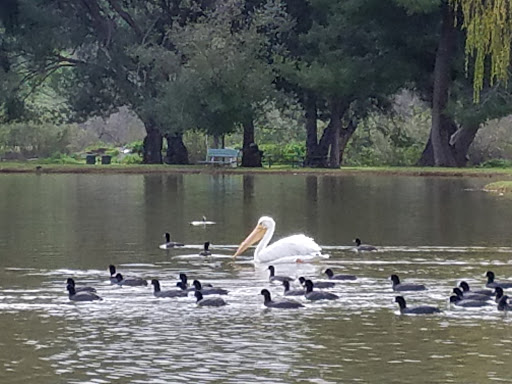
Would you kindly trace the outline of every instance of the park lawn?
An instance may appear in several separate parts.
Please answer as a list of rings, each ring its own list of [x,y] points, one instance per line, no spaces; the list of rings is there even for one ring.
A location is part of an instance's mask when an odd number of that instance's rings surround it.
[[[34,161],[26,162],[0,162],[0,173],[82,173],[105,174],[118,174],[122,173],[135,174],[162,173],[205,173],[248,174],[306,174],[329,175],[365,174],[382,175],[427,176],[463,177],[499,177],[512,180],[512,168],[451,168],[429,167],[342,167],[338,169],[312,168],[299,168],[288,165],[274,165],[270,168],[266,167],[262,168],[223,167],[204,165],[151,165],[133,164],[129,165],[115,164],[106,165],[68,164],[47,164]]]

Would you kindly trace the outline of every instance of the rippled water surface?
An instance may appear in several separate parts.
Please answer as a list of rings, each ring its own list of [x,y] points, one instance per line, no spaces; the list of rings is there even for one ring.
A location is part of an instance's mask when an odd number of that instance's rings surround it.
[[[485,286],[484,272],[492,269],[499,279],[512,279],[512,200],[479,191],[489,179],[420,178],[371,176],[330,177],[324,176],[118,175],[0,175],[0,383],[351,383],[465,383],[512,382],[512,321],[492,305],[475,309],[450,308],[447,301],[452,288],[462,279],[479,288]],[[303,232],[315,238],[331,258],[319,264],[276,265],[278,274],[322,280],[325,267],[359,276],[356,281],[342,282],[329,291],[341,296],[337,301],[311,303],[298,296],[305,307],[295,310],[265,309],[260,290],[267,287],[276,299],[282,298],[282,286],[268,284],[268,270],[252,263],[252,249],[235,262],[230,256],[264,213],[277,221],[276,238]],[[107,269],[112,263],[125,275],[159,279],[163,289],[174,289],[179,273],[229,290],[224,308],[197,308],[194,296],[175,299],[156,299],[150,287],[112,287]],[[443,313],[432,316],[400,316],[388,276],[398,273],[402,280],[425,284],[429,290],[404,294],[408,305],[437,305]],[[70,302],[66,290],[66,277],[74,277],[78,285],[94,285],[103,301],[91,303]],[[356,253],[350,246],[354,236],[380,247],[378,252]],[[158,249],[165,231],[188,246],[170,250]],[[212,242],[213,257],[205,258],[197,256],[205,240]],[[195,227],[187,224],[204,216],[218,224]]]

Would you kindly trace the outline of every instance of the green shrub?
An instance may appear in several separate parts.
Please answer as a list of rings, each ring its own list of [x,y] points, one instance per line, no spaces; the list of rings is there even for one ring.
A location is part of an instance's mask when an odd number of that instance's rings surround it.
[[[69,153],[68,145],[69,147],[71,132],[77,127],[73,125],[56,125],[45,123],[24,122],[18,123],[7,124],[0,127],[0,151],[5,152],[18,152],[26,158],[33,157],[48,157],[55,153]]]
[[[138,140],[130,143],[126,145],[126,148],[131,150],[131,152],[139,155],[142,156],[143,152],[143,142],[142,140]]]
[[[191,130],[187,131],[183,134],[183,142],[187,149],[188,153],[189,163],[193,164],[205,159],[207,147],[206,137],[203,133],[196,131]],[[164,140],[166,144],[168,140]]]
[[[120,152],[118,148],[111,148],[105,151],[106,156],[107,155],[109,155],[113,157],[114,158],[118,156],[119,156]]]
[[[486,168],[507,168],[512,167],[512,161],[507,159],[491,159],[486,161],[485,161],[479,165],[479,167]]]
[[[280,144],[260,144],[259,147],[263,152],[264,158],[264,162],[267,163],[270,159],[272,163],[277,164],[290,164],[304,158],[306,151],[304,143],[293,142],[284,145]]]
[[[121,164],[128,164],[126,165],[133,164],[141,164],[143,159],[142,160],[142,156],[136,153],[131,153],[133,154],[128,154],[123,157],[119,162]]]
[[[66,154],[59,153],[55,153],[49,157],[40,160],[41,163],[46,164],[81,164],[84,162],[82,158],[78,158],[75,156],[70,156]]]

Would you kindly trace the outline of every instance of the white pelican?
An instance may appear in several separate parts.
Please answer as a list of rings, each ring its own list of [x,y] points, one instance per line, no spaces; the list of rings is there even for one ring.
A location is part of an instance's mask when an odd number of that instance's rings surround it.
[[[203,215],[202,220],[196,221],[194,221],[190,222],[190,225],[196,226],[200,226],[213,225],[217,223],[213,221],[207,221],[206,217],[204,216]]]
[[[269,243],[274,233],[275,227],[275,222],[271,217],[263,216],[259,220],[257,225],[251,233],[240,245],[234,256],[235,257],[241,254],[251,245],[261,240],[258,245],[254,253],[254,262],[259,263],[300,263],[311,262],[317,259],[329,258],[321,253],[321,247],[311,238],[307,237],[303,234],[290,236],[279,240],[268,246]]]

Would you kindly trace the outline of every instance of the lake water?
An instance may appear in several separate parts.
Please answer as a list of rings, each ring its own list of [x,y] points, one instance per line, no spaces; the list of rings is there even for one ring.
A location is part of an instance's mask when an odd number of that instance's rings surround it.
[[[475,309],[449,308],[447,301],[453,287],[462,279],[479,288],[485,284],[485,272],[491,268],[500,279],[512,278],[512,200],[480,191],[489,179],[358,176],[339,177],[288,175],[42,175],[0,175],[0,383],[353,383],[467,383],[512,382],[512,320],[492,306]],[[230,256],[262,215],[270,215],[277,221],[275,239],[299,232],[314,237],[331,258],[319,264],[279,265],[276,272],[296,277],[307,276],[320,281],[327,266],[336,272],[357,274],[359,280],[339,283],[332,291],[340,296],[339,301],[307,303],[299,310],[265,309],[260,290],[267,287],[276,299],[282,297],[282,286],[268,284],[268,271],[251,263],[253,249],[234,261]],[[111,286],[107,269],[113,263],[123,275],[160,279],[163,289],[174,289],[179,272],[231,291],[224,297],[229,305],[219,308],[197,308],[193,296],[176,299],[154,299],[151,286],[139,288]],[[425,304],[439,306],[444,312],[433,316],[400,316],[388,276],[394,272],[405,281],[423,283],[429,290],[404,294],[410,306]],[[92,303],[69,302],[65,278],[73,276],[78,283],[95,286],[104,301]],[[350,248],[355,236],[380,248],[379,252],[357,253]],[[188,245],[182,249],[159,250],[165,232]],[[207,239],[215,256],[206,259],[196,256]],[[197,228],[187,224],[204,216],[218,224]]]

